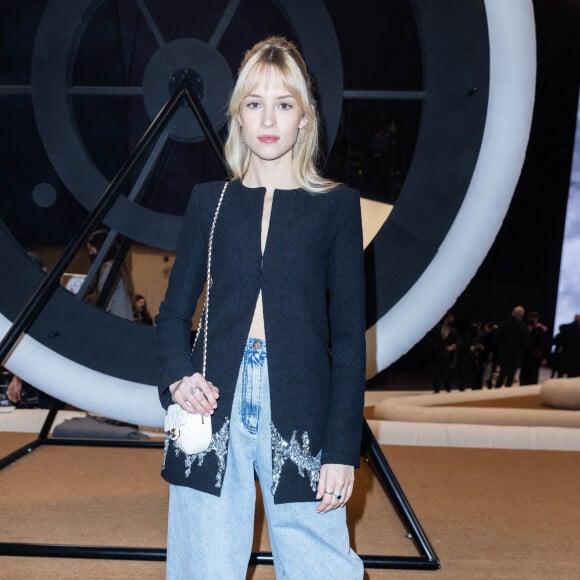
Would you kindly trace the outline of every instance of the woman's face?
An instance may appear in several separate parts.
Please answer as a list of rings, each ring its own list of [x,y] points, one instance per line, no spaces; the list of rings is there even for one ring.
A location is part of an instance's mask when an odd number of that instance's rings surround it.
[[[259,158],[265,161],[279,160],[286,158],[290,160],[292,155],[292,149],[298,136],[298,131],[305,126],[307,121],[297,101],[290,93],[284,84],[281,75],[274,67],[260,74],[258,81],[249,94],[245,95],[240,107],[238,120],[242,128],[242,138],[252,153]]]

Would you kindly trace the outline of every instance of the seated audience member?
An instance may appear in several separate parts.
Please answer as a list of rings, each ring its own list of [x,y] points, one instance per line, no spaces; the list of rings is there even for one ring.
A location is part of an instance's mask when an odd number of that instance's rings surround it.
[[[134,321],[142,323],[148,325],[153,325],[153,321],[148,309],[144,296],[140,294],[136,294],[134,302]]]
[[[25,382],[21,378],[16,375],[12,375],[7,387],[6,394],[8,400],[14,405],[20,407],[28,407],[51,408],[54,402],[58,402],[60,407],[63,405],[60,401]]]

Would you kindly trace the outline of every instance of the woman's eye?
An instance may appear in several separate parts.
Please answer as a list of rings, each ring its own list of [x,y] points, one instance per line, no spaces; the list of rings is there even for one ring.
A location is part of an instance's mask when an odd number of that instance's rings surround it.
[[[280,108],[284,110],[290,110],[292,107],[293,106],[289,103],[283,102],[279,104]]]
[[[255,101],[249,101],[246,106],[250,109],[255,109],[259,108],[260,104],[259,102]]]

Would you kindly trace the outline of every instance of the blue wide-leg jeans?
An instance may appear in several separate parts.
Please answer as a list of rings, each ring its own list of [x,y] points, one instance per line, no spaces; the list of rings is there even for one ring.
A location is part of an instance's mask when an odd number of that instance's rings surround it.
[[[272,492],[272,467],[270,398],[266,346],[262,339],[248,339],[237,382],[231,419],[227,464],[221,496],[215,496],[185,487],[171,485],[168,524],[167,580],[245,580],[252,547],[256,493],[254,474],[255,469],[261,486],[277,578],[293,580],[360,580],[363,576],[363,563],[350,547],[345,509],[337,509],[322,515],[316,512],[317,502],[275,504]]]

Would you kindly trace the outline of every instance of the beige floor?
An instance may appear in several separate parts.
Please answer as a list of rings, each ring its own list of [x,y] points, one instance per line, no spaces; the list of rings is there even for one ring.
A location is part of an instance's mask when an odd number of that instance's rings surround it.
[[[388,447],[384,451],[441,560],[441,571],[366,570],[367,579],[462,579],[567,580],[580,578],[580,539],[578,519],[580,512],[580,456],[573,452],[555,452],[412,447]],[[0,472],[0,541],[164,547],[167,488],[158,476],[161,455],[159,450],[139,450],[45,446]],[[360,554],[415,555],[415,551],[391,507],[366,465],[358,473],[357,492],[348,508],[354,546]],[[0,580],[163,579],[164,563],[0,557]],[[22,433],[0,433],[0,456],[27,440]],[[258,512],[255,549],[268,550],[267,536],[261,516]],[[273,568],[261,565],[248,574],[255,580],[274,579]]]

